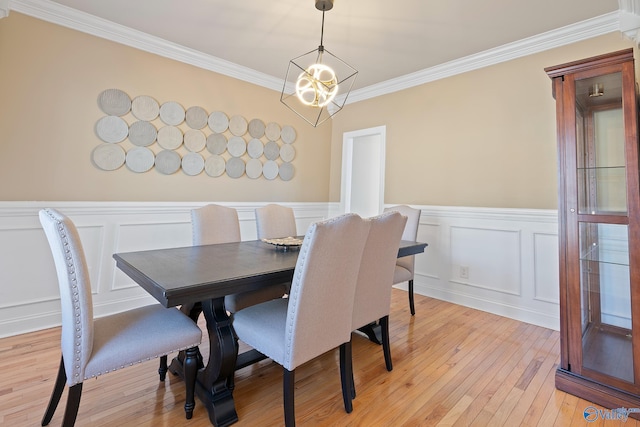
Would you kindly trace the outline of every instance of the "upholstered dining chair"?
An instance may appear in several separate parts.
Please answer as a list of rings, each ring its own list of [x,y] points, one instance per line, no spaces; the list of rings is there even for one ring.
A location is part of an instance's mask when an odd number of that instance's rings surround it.
[[[194,245],[203,245],[236,242],[242,241],[237,211],[229,207],[213,204],[209,204],[191,211],[192,229],[192,240]],[[259,303],[282,297],[288,291],[284,283],[265,287],[258,290],[229,295],[225,296],[225,307],[229,312],[234,313],[243,308]]]
[[[357,279],[362,254],[369,230],[369,222],[354,214],[347,214],[312,224],[306,234],[297,261],[289,298],[274,300],[242,309],[234,315],[233,326],[239,338],[283,367],[284,416],[286,426],[295,426],[295,408],[294,401],[295,371],[297,367],[335,348],[340,346],[340,367],[343,399],[346,412],[352,412],[351,381],[351,349],[352,313]]]
[[[288,237],[293,237],[297,235],[297,229],[293,209],[285,206],[274,204],[269,204],[262,207],[256,208],[255,213],[256,217],[257,235],[258,239],[266,239]]]
[[[175,352],[186,350],[184,368],[186,391],[185,409],[187,419],[191,418],[195,403],[194,394],[197,369],[197,354],[202,334],[200,328],[190,319],[178,310],[155,304],[100,318],[94,320],[89,272],[80,238],[74,223],[68,217],[53,209],[43,209],[38,214],[51,250],[57,274],[61,298],[62,318],[61,346],[62,356],[57,377],[49,404],[42,421],[43,426],[48,425],[54,414],[66,384],[69,390],[63,421],[65,427],[74,426],[80,402],[83,381],[131,365]],[[166,364],[165,371],[160,370],[160,380],[165,380]]]
[[[408,282],[408,291],[409,303],[411,315],[415,315],[414,294],[414,286],[415,256],[405,256],[407,257],[398,258],[396,262],[396,266],[392,285]],[[393,207],[385,208],[384,211],[396,211],[407,217],[407,222],[402,236],[402,240],[416,241],[421,211],[406,205],[399,205]]]
[[[393,279],[399,245],[407,219],[398,212],[392,211],[367,219],[370,223],[370,229],[363,253],[359,271],[355,296],[352,320],[352,331],[379,320],[381,330],[383,351],[386,367],[389,372],[393,369],[392,364],[389,337],[389,317],[391,301],[391,288],[389,284]]]

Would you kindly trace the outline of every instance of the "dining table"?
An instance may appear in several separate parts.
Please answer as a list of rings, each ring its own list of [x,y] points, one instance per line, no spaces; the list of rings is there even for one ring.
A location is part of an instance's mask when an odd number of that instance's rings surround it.
[[[200,315],[204,314],[209,340],[209,354],[207,363],[201,361],[196,380],[196,395],[205,406],[211,423],[217,427],[228,426],[238,421],[233,395],[235,370],[249,365],[266,357],[253,349],[238,355],[238,342],[233,330],[232,321],[224,306],[224,296],[259,289],[264,286],[292,281],[299,251],[296,246],[276,246],[257,239],[239,242],[148,250],[113,254],[117,267],[165,307],[178,307],[197,322]],[[399,247],[398,257],[414,255],[424,252],[427,243],[402,240]],[[169,370],[176,375],[183,375],[181,354],[172,360]]]

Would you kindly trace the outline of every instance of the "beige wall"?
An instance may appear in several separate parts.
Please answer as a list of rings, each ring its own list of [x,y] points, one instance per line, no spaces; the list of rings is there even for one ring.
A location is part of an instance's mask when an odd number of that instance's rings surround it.
[[[32,18],[12,11],[8,17],[0,20],[0,198],[5,201],[54,200],[59,201],[293,201],[304,202],[328,200],[331,127],[327,126],[315,129],[299,119],[281,103],[277,92]],[[91,163],[91,152],[100,142],[94,131],[95,123],[104,115],[97,105],[98,94],[108,88],[122,89],[131,96],[150,95],[160,102],[176,101],[186,107],[197,105],[209,111],[225,111],[229,116],[242,115],[248,120],[256,118],[294,127],[297,132],[294,180],[289,181],[241,178],[210,177],[204,173],[192,178],[181,171],[167,177],[154,170],[141,174],[132,173],[124,166],[112,173],[100,170]],[[129,113],[128,124],[135,120]]]
[[[341,150],[343,133],[376,126],[387,125],[385,203],[403,203],[429,205],[554,209],[557,205],[555,103],[551,93],[551,82],[543,69],[547,67],[634,46],[632,42],[624,39],[619,32],[448,78],[403,91],[348,105],[333,121],[330,201],[340,201]]]
[[[0,200],[120,201],[340,201],[342,133],[386,124],[387,132],[385,202],[429,205],[556,209],[556,158],[555,105],[545,67],[633,46],[617,33],[503,63],[403,91],[348,105],[331,121],[313,129],[279,103],[279,93],[12,12],[9,17],[0,20],[0,179]],[[204,174],[191,178],[180,172],[167,177],[153,170],[137,175],[123,167],[114,172],[101,171],[90,163],[91,150],[100,142],[93,129],[102,114],[97,105],[97,95],[106,88],[120,88],[132,96],[151,95],[161,102],[176,100],[186,107],[199,104],[210,112],[215,110],[294,126],[298,134],[294,164],[297,173],[292,181],[212,178]]]

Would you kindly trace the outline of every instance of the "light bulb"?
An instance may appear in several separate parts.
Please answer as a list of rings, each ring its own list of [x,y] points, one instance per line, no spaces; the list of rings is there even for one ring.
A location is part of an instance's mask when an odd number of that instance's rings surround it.
[[[310,66],[300,74],[296,82],[296,94],[299,100],[304,104],[309,106],[322,108],[331,102],[335,97],[339,89],[338,82],[334,71],[329,67],[321,63],[317,63]]]

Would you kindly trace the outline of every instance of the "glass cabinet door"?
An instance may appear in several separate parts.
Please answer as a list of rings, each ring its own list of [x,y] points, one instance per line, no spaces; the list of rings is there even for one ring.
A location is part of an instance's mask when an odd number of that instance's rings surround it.
[[[608,216],[624,217],[628,216],[624,123],[622,96],[622,73],[618,72],[575,81],[576,117],[576,185],[578,208],[578,234],[580,277],[580,306],[582,350],[582,368],[633,383],[634,379],[630,282],[628,225],[606,223]]]

